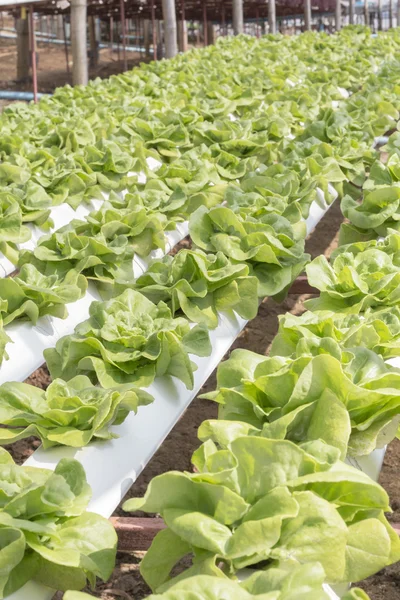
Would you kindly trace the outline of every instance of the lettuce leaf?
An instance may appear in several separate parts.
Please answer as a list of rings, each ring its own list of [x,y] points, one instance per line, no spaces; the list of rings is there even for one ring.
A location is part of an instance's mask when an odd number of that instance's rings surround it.
[[[173,318],[170,310],[164,302],[154,304],[139,292],[128,289],[119,296],[106,302],[93,302],[90,307],[90,318],[76,327],[74,334],[61,338],[54,349],[45,350],[44,355],[52,378],[61,377],[67,381],[72,379],[76,374],[89,376],[91,380],[108,389],[123,386],[127,388],[149,386],[156,376],[171,375],[180,378],[189,390],[193,388],[193,373],[195,366],[189,358],[189,353],[205,356],[210,355],[211,349],[208,332],[202,324],[192,328],[185,318]]]
[[[62,459],[53,472],[49,470],[15,465],[11,457],[4,449],[0,450],[0,480],[1,484],[0,505],[0,533],[1,543],[0,560],[3,566],[0,582],[0,597],[4,598],[20,588],[31,579],[58,590],[82,589],[88,580],[93,584],[98,576],[106,581],[110,576],[115,562],[117,536],[112,526],[104,517],[85,511],[91,495],[82,466],[76,460]]]
[[[111,439],[118,435],[110,431],[111,425],[120,425],[131,411],[136,412],[139,406],[148,404],[154,400],[149,394],[139,389],[132,388],[128,391],[105,390],[91,385],[90,380],[84,376],[76,376],[67,383],[60,379],[54,380],[45,391],[25,383],[9,382],[0,386],[0,422],[2,426],[0,430],[0,444],[8,444],[32,436],[39,437],[45,449],[57,445],[81,447],[96,439]]]

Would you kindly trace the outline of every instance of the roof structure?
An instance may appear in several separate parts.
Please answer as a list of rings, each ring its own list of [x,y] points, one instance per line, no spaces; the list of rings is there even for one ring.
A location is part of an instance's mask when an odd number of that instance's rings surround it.
[[[232,21],[232,0],[176,0],[177,15],[187,20],[208,21],[227,22]],[[52,14],[69,13],[69,7],[66,0],[61,3],[57,0],[0,0],[0,7],[11,9],[19,5],[35,5],[35,12],[51,15]],[[162,0],[125,0],[125,18],[135,18],[152,19],[152,7],[154,2],[155,19],[162,19]],[[120,0],[88,0],[88,14],[104,18],[120,14]],[[268,18],[268,0],[244,0],[244,19]],[[305,0],[276,0],[276,11],[278,15],[285,15],[302,14]],[[312,12],[334,12],[335,0],[314,0],[312,4]]]

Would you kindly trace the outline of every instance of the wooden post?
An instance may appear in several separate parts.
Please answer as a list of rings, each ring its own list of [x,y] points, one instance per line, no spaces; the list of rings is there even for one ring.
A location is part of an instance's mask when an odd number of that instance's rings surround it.
[[[336,0],[335,15],[335,27],[336,31],[340,31],[341,27],[341,0]]]
[[[164,54],[163,53],[163,43],[164,39],[163,34],[163,21],[159,19],[156,20],[157,34],[157,57],[162,58]]]
[[[368,26],[369,26],[369,4],[368,0],[364,0],[364,15],[365,25]]]
[[[71,40],[73,67],[72,70],[72,77],[73,85],[86,85],[88,81],[87,41],[87,5],[86,0],[71,0]]]
[[[144,40],[145,56],[148,58],[150,55],[150,21],[146,18],[143,23],[143,34]]]
[[[310,32],[311,28],[311,0],[304,0],[304,10],[305,30]],[[351,3],[352,0],[350,0]]]
[[[63,37],[64,39],[64,46],[66,62],[66,70],[68,75],[70,74],[69,57],[68,45],[66,31],[65,17],[62,14]]]
[[[64,32],[64,17],[61,13],[56,16],[56,30],[57,38],[61,40],[62,38],[63,40]]]
[[[96,29],[95,26],[95,17],[91,15],[88,19],[89,31],[90,55],[90,67],[94,69],[97,65],[98,60],[97,51]]]
[[[36,41],[35,37],[34,16],[34,10],[32,5],[29,12],[30,34],[31,56],[32,68],[32,72],[33,92],[34,102],[37,103],[37,91],[38,93],[37,85],[37,81],[36,58]]]
[[[114,17],[110,16],[110,45],[109,45],[111,53],[113,52],[114,38],[114,23],[113,18]]]
[[[225,6],[224,2],[222,2],[221,7],[221,23],[224,37],[226,34],[227,36],[226,23],[226,19]],[[399,1],[400,3],[400,0]]]
[[[234,35],[238,35],[243,33],[244,26],[243,7],[243,0],[233,0],[232,5],[233,25]]]
[[[207,46],[208,44],[208,37],[207,18],[207,8],[205,0],[203,3],[203,32],[204,46]]]
[[[349,23],[350,25],[354,25],[355,4],[355,0],[349,0]]]
[[[157,32],[155,18],[155,11],[154,0],[152,0],[151,3],[152,28],[153,51],[153,59],[157,61]]]
[[[394,27],[394,0],[390,0],[389,3],[389,27],[392,28]]]
[[[377,6],[378,16],[378,30],[381,31],[382,29],[382,4],[381,0],[378,0]]]
[[[400,0],[398,0],[397,5],[397,22],[396,26],[399,27],[400,27]]]
[[[276,9],[275,0],[268,0],[268,17],[269,29],[269,33],[275,34],[276,32]]]
[[[121,23],[122,43],[123,66],[123,71],[127,71],[127,64],[126,41],[126,34],[125,11],[125,5],[124,0],[120,0],[120,19]]]
[[[256,7],[256,37],[259,38],[260,36],[260,32],[259,15],[259,9],[257,5]]]
[[[175,0],[162,0],[163,14],[164,26],[165,48],[165,54],[166,58],[172,58],[178,53],[177,38],[176,10],[175,5]]]
[[[212,45],[215,44],[215,30],[214,25],[212,21],[211,21],[207,23],[207,41],[208,45]]]
[[[188,48],[188,35],[187,30],[186,13],[186,9],[185,0],[182,0],[181,9],[181,18],[180,29],[181,43],[181,47],[178,49],[182,52],[186,52]]]
[[[21,17],[16,21],[17,41],[17,81],[23,81],[29,79],[30,59],[29,27],[29,23],[26,14],[26,7],[21,7]]]

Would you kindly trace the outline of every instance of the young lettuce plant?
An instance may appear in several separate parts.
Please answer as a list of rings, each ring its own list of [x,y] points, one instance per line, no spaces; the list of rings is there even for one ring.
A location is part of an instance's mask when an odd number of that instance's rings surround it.
[[[245,263],[249,265],[251,274],[258,279],[258,297],[275,296],[282,296],[309,260],[309,255],[304,254],[304,243],[306,235],[306,226],[304,221],[292,226],[284,217],[274,214],[266,214],[256,219],[248,216],[245,220],[226,207],[218,207],[210,209],[201,206],[189,219],[189,230],[192,241],[200,248],[207,252],[221,252],[234,263]]]
[[[320,562],[325,572],[327,583],[353,582],[361,580],[399,559],[400,543],[397,535],[386,520],[383,512],[389,509],[387,493],[365,474],[339,461],[339,451],[319,440],[298,445],[286,440],[276,440],[242,435],[220,449],[211,439],[195,452],[192,460],[197,473],[168,472],[152,479],[144,498],[128,500],[124,505],[126,511],[141,510],[160,513],[168,527],[158,533],[141,564],[141,574],[153,590],[163,593],[178,581],[196,575],[225,575],[233,578],[244,567],[255,567],[265,572],[279,561],[289,560],[298,564]],[[172,580],[170,573],[176,563],[187,556],[192,556],[193,566]]]
[[[119,296],[106,302],[93,302],[90,307],[90,318],[76,327],[74,334],[61,338],[54,349],[45,350],[45,356],[52,378],[61,377],[68,381],[77,374],[88,375],[93,382],[98,382],[103,388],[113,388],[124,385],[127,390],[134,386],[143,387],[150,385],[156,376],[171,375],[181,379],[188,389],[193,389],[193,373],[195,366],[189,357],[189,353],[207,357],[211,351],[209,336],[205,327],[201,325],[191,328],[187,320],[183,318],[173,318],[171,311],[164,302],[154,304],[139,292],[128,289]]]
[[[0,312],[2,316],[4,326],[18,319],[29,319],[34,325],[41,316],[49,315],[61,318],[66,318],[68,314],[66,304],[72,303],[83,297],[87,288],[87,282],[85,277],[72,269],[62,272],[55,271],[50,268],[47,273],[42,273],[32,264],[25,264],[15,278],[2,278],[0,289]]]
[[[330,264],[324,256],[318,257],[306,267],[309,283],[321,291],[320,297],[306,301],[304,306],[313,311],[329,311],[333,313],[361,313],[370,308],[376,309],[398,305],[400,298],[400,269],[397,258],[400,247],[400,234],[391,234],[381,241],[356,242],[339,248],[332,253]]]
[[[54,589],[63,590],[84,588],[88,580],[93,588],[98,577],[105,581],[110,577],[114,566],[117,540],[116,533],[107,519],[85,510],[92,495],[83,468],[77,460],[62,459],[53,471],[45,469],[15,465],[11,457],[4,449],[0,449],[0,535],[1,543],[0,556],[3,566],[0,576],[0,598],[7,597],[31,579]]]
[[[347,455],[356,456],[365,455],[385,445],[396,436],[400,415],[400,370],[385,364],[381,358],[373,352],[362,348],[350,349],[342,354],[338,345],[332,339],[324,338],[327,342],[315,356],[306,353],[290,358],[277,356],[267,357],[245,350],[234,350],[229,359],[218,366],[217,379],[218,390],[203,396],[219,403],[219,421],[205,421],[200,430],[201,439],[206,439],[214,430],[223,431],[227,440],[244,433],[277,439],[289,439],[295,442],[303,442],[321,439],[339,450],[343,460]]]
[[[270,356],[285,356],[293,358],[302,354],[315,355],[323,351],[339,356],[336,344],[340,347],[342,353],[357,347],[366,348],[381,356],[385,360],[395,357],[400,356],[400,309],[395,306],[386,309],[378,310],[370,310],[362,314],[341,315],[318,313],[307,311],[300,316],[296,316],[289,313],[280,317],[279,322],[279,330],[272,343]]]
[[[82,447],[94,440],[106,440],[119,436],[110,431],[110,427],[121,424],[132,410],[136,413],[139,406],[150,404],[154,400],[151,395],[140,389],[132,388],[128,391],[107,390],[93,386],[87,377],[80,375],[72,379],[67,383],[60,379],[54,380],[45,391],[30,385],[18,382],[7,382],[0,386],[0,444],[9,444],[33,435],[42,441],[44,449],[57,445],[63,445],[75,447]]]
[[[345,188],[349,193],[345,194],[341,202],[341,209],[343,214],[350,222],[343,223],[340,230],[339,244],[343,245],[359,241],[365,241],[378,238],[380,236],[386,236],[391,230],[400,232],[400,184],[400,157],[396,154],[389,158],[388,163],[385,165],[379,160],[372,164],[368,178],[364,184],[362,192],[356,188]]]
[[[249,267],[244,263],[233,264],[221,251],[214,254],[207,254],[200,250],[180,250],[174,257],[167,255],[163,259],[153,261],[148,270],[135,281],[133,287],[155,303],[162,301],[167,303],[173,315],[182,313],[191,321],[202,324],[211,329],[218,326],[218,312],[233,309],[244,319],[251,319],[255,317],[258,311],[258,282],[255,276],[249,276]]]
[[[165,215],[150,211],[128,199],[121,199],[111,193],[110,198],[99,210],[91,212],[85,221],[75,220],[51,234],[42,237],[33,251],[25,251],[21,253],[19,264],[32,263],[43,273],[49,264],[56,272],[73,269],[89,278],[113,284],[119,277],[123,281],[133,279],[133,258],[135,252],[141,256],[146,256],[155,248],[165,249],[165,238],[164,229],[168,227]]]
[[[238,600],[329,600],[329,596],[323,587],[325,574],[319,562],[301,565],[289,562],[282,563],[265,571],[257,571],[241,582],[224,577],[220,577],[209,575],[197,575],[178,581],[163,593],[148,595],[147,600],[219,600],[223,599]],[[341,600],[369,600],[367,595],[361,590],[355,588],[343,596]],[[93,597],[79,592],[67,592],[64,596],[64,600],[88,600]]]
[[[18,252],[16,244],[28,241],[31,237],[31,233],[28,227],[23,224],[21,207],[13,194],[8,192],[0,192],[0,252],[15,263],[18,257]]]
[[[3,323],[1,315],[1,309],[0,311],[0,367],[3,361],[4,360],[8,360],[8,355],[6,351],[6,345],[12,341],[10,337],[8,336],[3,327]]]

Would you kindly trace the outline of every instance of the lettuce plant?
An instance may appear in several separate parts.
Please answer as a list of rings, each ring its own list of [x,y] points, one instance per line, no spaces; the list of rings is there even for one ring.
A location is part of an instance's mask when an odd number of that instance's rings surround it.
[[[234,350],[229,359],[219,365],[217,377],[218,390],[204,396],[219,403],[219,421],[206,422],[199,430],[202,437],[215,429],[223,431],[227,439],[245,432],[269,438],[288,439],[298,443],[320,439],[340,450],[343,460],[347,454],[354,456],[369,454],[377,447],[382,447],[396,436],[400,412],[400,371],[385,364],[381,358],[373,352],[362,348],[350,349],[342,355],[337,344],[328,338],[315,356],[308,353],[290,358],[277,356],[267,357],[244,350]]]
[[[0,386],[0,444],[8,444],[32,436],[38,437],[42,442],[45,449],[55,445],[63,445],[75,447],[83,447],[93,440],[106,440],[118,436],[110,431],[110,427],[121,424],[131,411],[136,412],[139,406],[148,404],[153,401],[152,396],[142,390],[133,388],[128,391],[120,392],[112,389],[108,390],[93,386],[87,377],[81,375],[73,378],[67,383],[60,379],[54,380],[45,391],[30,385],[18,382],[7,382]]]
[[[200,207],[189,219],[189,230],[192,241],[200,248],[207,252],[221,252],[234,263],[246,263],[251,267],[251,272],[258,280],[258,297],[273,296],[283,293],[302,270],[310,256],[304,253],[304,242],[306,235],[306,227],[304,221],[292,226],[285,218],[275,214],[266,214],[258,218],[248,217],[244,219],[226,207],[219,207],[208,210],[204,207]]]
[[[15,244],[24,242],[30,239],[31,235],[29,228],[22,224],[22,213],[19,205],[11,193],[3,192],[0,195],[0,251],[10,259],[15,257],[16,248]]]
[[[3,361],[4,360],[8,360],[8,355],[6,351],[6,347],[9,342],[11,342],[11,338],[8,336],[3,327],[3,322],[1,316],[1,310],[0,312],[0,367]]]
[[[265,571],[261,570],[254,572],[242,582],[236,581],[228,578],[209,575],[196,575],[178,581],[163,593],[150,595],[146,600],[187,600],[190,596],[190,600],[220,600],[227,597],[231,600],[252,600],[256,598],[260,600],[329,600],[329,596],[323,588],[325,573],[319,563],[312,563],[301,565],[289,562],[283,562]],[[354,588],[343,596],[343,600],[368,600],[368,596],[361,590]],[[67,592],[64,596],[64,600],[87,600],[93,597],[79,592]]]
[[[212,329],[218,325],[218,311],[234,309],[242,318],[250,319],[256,316],[258,309],[258,283],[257,278],[249,275],[249,267],[242,263],[234,264],[220,251],[215,254],[207,254],[200,250],[180,250],[174,257],[167,255],[163,259],[155,261],[151,264],[148,270],[135,281],[134,288],[154,302],[167,302],[173,315],[183,313],[191,321],[203,324]]]
[[[171,375],[181,379],[188,389],[193,389],[193,373],[195,366],[189,358],[189,352],[201,356],[209,356],[211,349],[208,332],[204,326],[200,325],[191,328],[187,320],[183,318],[173,318],[172,313],[165,303],[154,304],[139,292],[128,289],[119,296],[106,302],[93,302],[90,307],[90,318],[76,327],[74,334],[62,338],[56,343],[56,348],[45,350],[44,355],[51,374],[52,378],[61,377],[68,381],[77,374],[88,375],[93,382],[98,382],[104,388],[148,386],[156,376]]]
[[[62,459],[53,472],[45,469],[15,465],[11,457],[4,449],[0,449],[0,482],[1,486],[0,511],[0,530],[1,546],[0,555],[3,566],[0,578],[0,598],[5,598],[32,579],[51,588],[62,590],[83,588],[88,580],[94,588],[97,576],[106,581],[110,576],[114,565],[117,540],[116,533],[107,519],[85,510],[92,495],[83,468],[77,460]]]
[[[4,326],[18,319],[24,318],[36,323],[39,317],[46,315],[50,315],[64,319],[68,314],[66,304],[74,302],[83,297],[87,288],[86,278],[72,269],[64,273],[51,272],[43,275],[33,264],[25,264],[15,278],[5,278],[1,280],[0,293],[0,314],[2,314]]]
[[[169,573],[177,562],[188,555],[193,558],[193,566],[178,576],[182,579],[197,575],[233,575],[245,567],[260,565],[263,570],[276,566],[274,561],[289,560],[300,563],[320,562],[330,583],[358,581],[395,562],[400,557],[400,543],[397,535],[385,519],[384,512],[389,509],[387,493],[363,473],[339,461],[339,450],[320,441],[298,445],[286,440],[273,440],[249,435],[237,438],[221,449],[210,439],[192,455],[196,473],[169,472],[156,477],[150,483],[144,498],[127,500],[123,509],[130,511],[141,510],[160,513],[168,527],[158,533],[141,564],[141,574],[153,590],[163,592],[176,582]]]
[[[374,309],[398,305],[400,295],[400,269],[397,256],[400,246],[400,235],[393,233],[381,241],[374,240],[366,242],[358,242],[340,247],[331,254],[330,264],[324,256],[318,257],[306,267],[309,283],[321,291],[320,297],[306,301],[304,306],[313,311],[319,311],[324,310],[339,313],[360,313],[370,308]]]
[[[315,313],[307,311],[300,316],[296,316],[289,313],[280,317],[278,332],[272,343],[270,356],[286,356],[294,358],[303,354],[315,355],[321,352],[327,352],[345,361],[343,353],[352,348],[362,347],[370,350],[386,359],[400,356],[400,311],[398,306],[388,308],[379,310],[370,310],[363,314],[337,315],[333,314]]]

